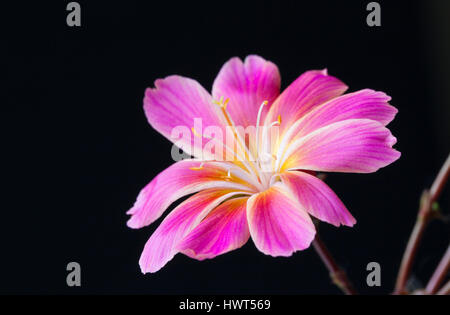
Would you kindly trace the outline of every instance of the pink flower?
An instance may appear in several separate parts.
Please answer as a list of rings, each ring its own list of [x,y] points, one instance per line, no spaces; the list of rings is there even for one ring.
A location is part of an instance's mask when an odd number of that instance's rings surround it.
[[[397,140],[385,126],[393,119],[398,111],[387,102],[391,99],[385,93],[366,89],[343,95],[348,87],[336,78],[328,75],[326,70],[305,72],[280,94],[280,74],[275,64],[253,55],[242,61],[238,58],[232,58],[223,66],[214,82],[211,96],[196,80],[178,76],[171,76],[155,81],[155,88],[147,89],[144,100],[145,113],[151,126],[172,141],[171,132],[176,126],[186,126],[191,130],[195,118],[201,118],[203,127],[216,126],[223,128],[230,125],[233,132],[240,126],[257,126],[256,141],[246,141],[238,131],[233,134],[233,147],[224,145],[224,150],[236,157],[234,161],[184,160],[175,163],[157,176],[141,191],[134,205],[127,213],[132,215],[127,224],[132,228],[141,228],[157,220],[172,203],[183,196],[194,194],[169,213],[147,242],[139,262],[142,272],[156,272],[179,252],[199,260],[211,258],[243,246],[250,237],[261,252],[274,256],[290,256],[293,252],[308,248],[315,235],[315,228],[310,216],[337,226],[353,226],[356,221],[336,195],[326,184],[312,174],[316,172],[339,172],[372,173],[400,158],[400,153],[392,148]],[[204,146],[193,137],[176,143],[194,157]],[[267,129],[277,126],[279,134],[274,143],[267,144]],[[203,137],[200,131],[193,129],[195,136]],[[263,166],[263,155],[270,161]]]

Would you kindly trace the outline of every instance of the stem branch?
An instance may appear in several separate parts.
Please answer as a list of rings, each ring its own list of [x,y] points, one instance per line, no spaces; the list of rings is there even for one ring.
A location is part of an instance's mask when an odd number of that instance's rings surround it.
[[[406,294],[405,288],[419,244],[422,238],[425,228],[432,217],[432,209],[433,203],[437,201],[441,193],[450,174],[450,155],[449,155],[432,185],[430,190],[425,190],[422,196],[419,211],[416,222],[410,237],[405,251],[402,260],[396,283],[394,294]]]
[[[449,281],[435,294],[438,295],[449,295],[450,293],[450,281]]]
[[[313,244],[314,248],[330,273],[330,276],[334,284],[335,284],[347,295],[356,295],[357,293],[353,286],[349,280],[344,270],[338,265],[326,246],[316,233],[315,239],[312,244]]]
[[[425,290],[426,290],[427,294],[434,294],[438,290],[439,286],[445,278],[450,267],[450,245],[447,249],[447,250],[436,269],[428,283]]]

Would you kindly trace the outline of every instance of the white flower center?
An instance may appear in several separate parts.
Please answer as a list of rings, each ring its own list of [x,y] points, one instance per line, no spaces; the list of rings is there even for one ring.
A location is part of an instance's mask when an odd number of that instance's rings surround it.
[[[232,133],[234,142],[231,148],[220,139],[200,134],[193,128],[191,128],[194,135],[201,138],[205,138],[213,141],[217,141],[220,147],[224,147],[227,152],[232,155],[235,161],[240,162],[238,164],[244,172],[240,172],[242,179],[242,173],[246,174],[244,179],[258,190],[263,191],[270,187],[275,181],[278,176],[273,176],[276,172],[275,164],[277,157],[271,153],[271,149],[273,141],[277,141],[278,133],[273,133],[273,127],[281,125],[281,116],[278,116],[277,120],[267,125],[260,126],[264,107],[268,104],[268,101],[263,101],[258,110],[256,121],[256,126],[247,126],[246,132],[252,133],[248,129],[254,127],[253,135],[249,135],[248,142],[245,141],[246,138],[239,131],[227,109],[228,99],[221,98],[213,103],[217,105],[218,113],[222,118]],[[227,173],[229,179],[234,172],[232,167],[227,167]],[[192,167],[191,170],[198,170],[203,169],[204,161],[197,167]],[[235,148],[236,144],[237,150]]]

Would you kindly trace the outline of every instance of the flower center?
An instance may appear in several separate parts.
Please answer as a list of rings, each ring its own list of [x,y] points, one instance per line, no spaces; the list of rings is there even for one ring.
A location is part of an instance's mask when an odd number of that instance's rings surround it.
[[[271,152],[271,141],[267,139],[276,140],[278,134],[271,133],[269,138],[269,133],[274,127],[281,125],[281,116],[279,115],[277,120],[268,125],[260,126],[264,108],[268,103],[268,101],[263,101],[259,108],[256,119],[256,126],[247,126],[246,134],[248,131],[251,135],[253,127],[254,134],[249,136],[248,144],[245,140],[245,136],[240,133],[233,119],[227,110],[227,106],[230,101],[222,96],[219,100],[215,100],[214,103],[227,126],[232,132],[234,144],[231,147],[219,139],[201,134],[192,126],[191,130],[196,137],[205,138],[218,143],[220,147],[224,147],[227,152],[233,156],[234,160],[239,162],[238,164],[245,172],[249,177],[245,179],[259,190],[264,190],[270,187],[273,181],[271,177],[275,174],[273,164],[277,158]],[[203,161],[198,167],[192,167],[191,170],[202,170],[204,163]],[[227,172],[227,179],[231,179],[232,170],[228,167]]]

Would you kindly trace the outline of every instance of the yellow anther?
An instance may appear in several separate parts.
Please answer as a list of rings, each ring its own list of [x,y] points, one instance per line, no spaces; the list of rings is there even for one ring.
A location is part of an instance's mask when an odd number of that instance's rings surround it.
[[[228,103],[230,99],[228,98],[224,100],[224,98],[222,95],[218,101],[217,100],[213,100],[213,103],[219,106],[224,109],[226,109]]]
[[[190,167],[190,169],[195,171],[203,169],[203,163],[204,165],[203,161],[198,167]]]
[[[227,105],[230,100],[228,97],[227,100],[226,98],[223,104],[223,108],[226,109]]]
[[[262,104],[263,106],[264,104],[264,106],[268,104],[268,101],[266,100],[264,100]]]
[[[278,115],[277,120],[273,122],[269,125],[269,129],[270,128],[277,125],[281,125],[282,120],[281,119],[281,115]]]
[[[193,126],[191,129],[194,135],[195,136],[196,136],[200,138],[202,137],[195,129]]]

